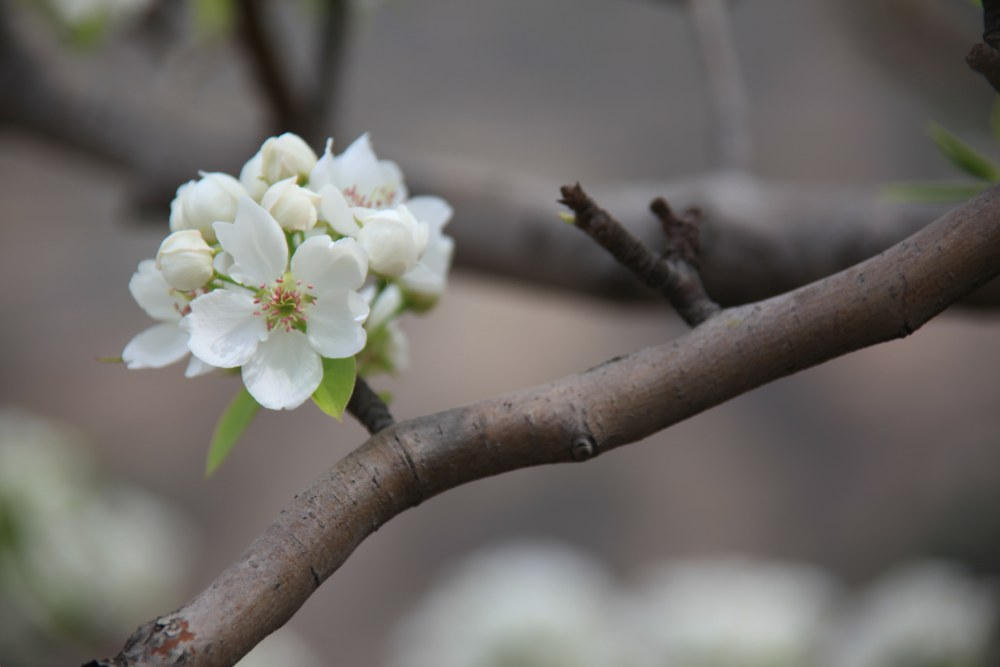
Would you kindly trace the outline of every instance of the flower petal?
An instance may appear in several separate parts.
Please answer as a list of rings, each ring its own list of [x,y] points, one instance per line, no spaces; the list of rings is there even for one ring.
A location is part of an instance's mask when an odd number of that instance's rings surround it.
[[[326,186],[330,185],[337,186],[335,159],[332,152],[333,142],[333,138],[328,138],[326,142],[324,152],[310,173],[308,181],[308,187],[314,191],[319,192]]]
[[[243,196],[238,200],[236,217],[234,223],[216,222],[213,226],[222,248],[232,256],[234,262],[230,268],[230,277],[244,284],[256,286],[272,283],[286,271],[288,257],[287,241],[279,225],[267,211],[247,196]]]
[[[327,236],[315,236],[307,239],[298,247],[291,261],[291,272],[296,279],[302,280],[312,285],[318,295],[331,291],[355,290],[361,287],[367,275],[368,267],[367,256],[357,241],[351,238],[345,238],[334,241]]]
[[[429,225],[433,236],[434,230],[440,231],[453,216],[453,208],[444,199],[434,196],[418,196],[406,201],[406,205],[416,219]]]
[[[443,293],[454,250],[454,241],[450,236],[441,235],[436,238],[432,238],[425,253],[416,267],[402,276],[399,281],[404,290],[430,296],[439,296]]]
[[[147,258],[139,263],[138,268],[129,281],[129,290],[138,305],[153,319],[169,322],[178,322],[181,318],[181,311],[187,304],[186,300],[171,288],[155,265],[155,261]]]
[[[371,306],[369,316],[366,323],[368,329],[372,331],[385,324],[397,314],[403,306],[403,294],[398,285],[392,283],[387,285],[374,301]]]
[[[300,406],[318,387],[323,377],[323,367],[320,357],[310,345],[304,334],[294,330],[290,332],[280,331],[274,332],[258,346],[256,353],[242,366],[242,377],[248,391],[260,405],[270,409],[290,409]]]
[[[328,223],[338,233],[345,236],[356,237],[360,229],[343,194],[336,185],[325,185],[320,192],[321,198],[319,209],[320,218]]]
[[[244,290],[218,289],[195,299],[191,304],[191,313],[181,323],[190,332],[189,349],[202,360],[214,366],[225,368],[241,366],[252,356],[259,344],[268,334],[264,318],[253,315],[256,308],[253,295]]]
[[[203,361],[192,354],[185,371],[185,377],[190,378],[199,377],[217,369],[216,367]]]
[[[160,368],[178,361],[188,353],[188,333],[182,329],[175,323],[161,323],[147,329],[135,336],[125,347],[121,357],[129,369],[154,368]]]
[[[308,314],[307,333],[310,344],[323,356],[329,358],[345,358],[355,354],[364,348],[367,336],[362,324],[368,315],[370,309],[364,300],[357,292],[345,291],[323,294],[312,306]]]

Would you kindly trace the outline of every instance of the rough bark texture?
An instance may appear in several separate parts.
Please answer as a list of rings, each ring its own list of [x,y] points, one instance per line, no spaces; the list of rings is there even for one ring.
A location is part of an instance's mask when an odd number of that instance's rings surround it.
[[[825,279],[768,300],[722,311],[679,339],[618,358],[584,372],[548,384],[398,424],[379,433],[343,459],[294,500],[238,560],[186,606],[140,627],[117,657],[93,665],[230,665],[288,620],[316,588],[340,566],[363,539],[390,518],[436,494],[466,482],[526,466],[583,460],[639,439],[764,383],[860,348],[907,335],[943,309],[1000,272],[1000,189],[994,189],[952,212],[878,256]]]

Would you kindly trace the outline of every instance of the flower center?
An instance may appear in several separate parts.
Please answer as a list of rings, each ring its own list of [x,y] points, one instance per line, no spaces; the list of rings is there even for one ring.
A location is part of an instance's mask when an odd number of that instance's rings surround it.
[[[353,185],[342,190],[345,199],[353,206],[376,209],[389,208],[395,200],[397,192],[395,187],[382,185],[375,188],[367,194],[363,194],[358,191],[357,185]]]
[[[301,281],[296,281],[293,287],[287,284],[284,278],[278,278],[272,286],[261,285],[254,303],[258,306],[253,315],[265,318],[267,330],[270,331],[277,327],[289,332],[293,330],[305,331],[306,325],[306,306],[315,302],[316,298],[310,291],[314,286],[306,284],[304,289]]]

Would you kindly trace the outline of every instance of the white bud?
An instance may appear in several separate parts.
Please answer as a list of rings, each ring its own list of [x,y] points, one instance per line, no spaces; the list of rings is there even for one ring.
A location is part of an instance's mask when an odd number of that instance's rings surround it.
[[[295,184],[295,177],[290,177],[272,185],[264,194],[261,200],[261,205],[270,213],[283,229],[290,231],[307,231],[313,228],[317,221],[317,212],[316,208],[321,199],[319,195]]]
[[[180,230],[168,235],[161,244],[156,257],[156,265],[169,285],[177,289],[186,291],[196,289],[204,285],[213,276],[213,264],[212,251],[198,230]]]
[[[252,198],[259,203],[268,186],[267,182],[263,179],[262,168],[262,155],[259,150],[252,158],[245,163],[241,170],[239,178],[240,182],[250,196]]]
[[[296,134],[288,132],[276,137],[270,137],[263,144],[260,151],[261,159],[261,173],[265,181],[269,183],[275,183],[290,177],[307,177],[315,166],[317,161],[317,156],[304,140]]]
[[[208,241],[215,242],[215,235],[212,225],[215,221],[233,222],[235,218],[237,199],[246,192],[239,181],[225,173],[205,173],[200,180],[187,182],[178,188],[177,193],[171,204],[170,227],[171,231],[190,230],[199,230]]]
[[[396,278],[413,269],[417,264],[427,245],[430,230],[426,223],[418,222],[403,204],[394,209],[358,211],[362,227],[358,236],[359,242],[368,255],[370,268],[383,276]]]

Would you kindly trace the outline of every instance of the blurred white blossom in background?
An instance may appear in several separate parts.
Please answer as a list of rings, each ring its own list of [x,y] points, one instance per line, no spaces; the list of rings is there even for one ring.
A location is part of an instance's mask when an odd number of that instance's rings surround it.
[[[177,597],[196,552],[190,524],[172,508],[141,489],[103,480],[80,435],[18,410],[0,408],[0,655],[9,661],[20,655],[28,662],[35,651],[63,642],[90,644],[121,633],[121,628],[135,626],[172,604],[182,602]]]
[[[833,643],[832,667],[986,667],[991,641],[995,641],[998,617],[996,590],[975,579],[952,564],[928,561],[908,565],[887,575],[863,592],[844,616],[844,621]]]
[[[990,642],[995,640],[998,602],[989,588],[946,564],[919,564],[893,574],[851,598],[826,571],[800,564],[732,557],[666,562],[652,567],[631,586],[615,583],[598,563],[567,546],[519,544],[475,554],[444,577],[406,616],[393,634],[387,666],[396,667],[993,667]]]
[[[513,545],[475,556],[452,570],[446,580],[428,594],[399,627],[391,643],[388,664],[392,667],[598,667],[615,663],[617,633],[608,624],[615,589],[601,565],[566,546],[536,545]]]
[[[626,602],[627,625],[634,638],[635,664],[650,667],[668,665],[682,667],[796,667],[812,664],[819,637],[833,610],[837,589],[832,579],[820,570],[801,565],[736,558],[678,561],[662,565],[644,575]]]

